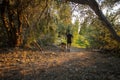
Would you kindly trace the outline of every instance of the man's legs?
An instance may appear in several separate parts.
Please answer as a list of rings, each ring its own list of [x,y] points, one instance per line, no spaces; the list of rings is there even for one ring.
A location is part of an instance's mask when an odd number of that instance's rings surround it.
[[[71,43],[67,43],[67,51],[70,52]]]

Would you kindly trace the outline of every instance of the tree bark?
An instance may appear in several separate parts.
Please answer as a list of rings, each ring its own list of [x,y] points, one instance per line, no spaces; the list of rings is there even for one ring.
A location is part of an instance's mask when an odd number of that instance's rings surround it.
[[[17,39],[16,46],[22,46],[23,42],[22,31],[23,31],[22,26],[22,17],[20,12],[18,10],[17,12],[17,17],[18,21],[17,19],[18,23],[18,26],[16,36],[17,34]]]
[[[0,9],[1,7],[1,9],[0,13],[1,11],[0,15],[1,13],[1,17],[3,24],[3,25],[6,31],[7,35],[6,40],[8,39],[7,44],[8,42],[8,47],[13,47],[14,45],[13,46],[13,42],[12,38],[13,40],[12,35],[11,25],[9,24],[11,24],[9,20],[11,19],[7,17],[9,16],[8,6],[8,0],[4,0],[2,3]]]
[[[17,47],[21,46],[22,42],[22,29],[21,18],[19,17],[21,17],[20,13],[14,14],[13,11],[14,13],[14,9],[10,8],[9,4],[9,0],[3,0],[2,4],[0,4],[0,13],[4,28],[5,28],[7,35],[6,40],[8,40],[8,46],[6,47],[14,47],[19,46]],[[15,25],[17,20],[17,23],[18,21],[17,25]]]

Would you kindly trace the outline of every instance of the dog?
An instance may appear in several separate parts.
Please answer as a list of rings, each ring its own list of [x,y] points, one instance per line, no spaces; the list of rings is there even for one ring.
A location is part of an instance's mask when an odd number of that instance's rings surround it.
[[[61,51],[66,52],[67,46],[67,44],[63,42],[59,44]]]

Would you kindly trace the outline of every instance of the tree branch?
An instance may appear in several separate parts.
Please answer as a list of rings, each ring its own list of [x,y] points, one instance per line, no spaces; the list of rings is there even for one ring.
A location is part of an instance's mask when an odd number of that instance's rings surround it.
[[[90,6],[90,7],[96,14],[105,26],[110,32],[114,38],[115,39],[119,42],[120,42],[120,36],[118,36],[118,35],[115,31],[112,25],[107,19],[100,9],[99,10],[99,6],[98,3],[94,0],[66,0],[68,1],[80,4],[84,4],[85,5],[86,4]]]

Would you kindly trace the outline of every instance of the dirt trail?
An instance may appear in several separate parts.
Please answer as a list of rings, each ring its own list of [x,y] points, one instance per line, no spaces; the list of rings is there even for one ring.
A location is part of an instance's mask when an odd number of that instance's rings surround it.
[[[2,54],[1,53],[0,57],[4,59],[0,59],[0,80],[120,80],[120,59],[115,57],[109,56],[96,52],[88,51],[84,49],[74,48],[73,49],[72,47],[71,52],[66,52],[68,53],[62,52],[58,53],[52,52],[41,53],[37,51],[36,52],[28,51],[22,51],[24,52],[18,51],[11,53],[13,54],[9,53],[4,55]],[[8,63],[10,64],[5,64]]]

